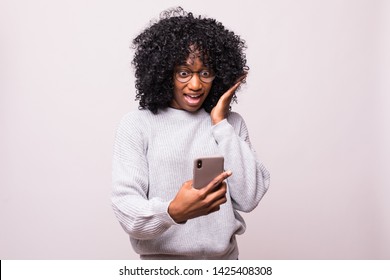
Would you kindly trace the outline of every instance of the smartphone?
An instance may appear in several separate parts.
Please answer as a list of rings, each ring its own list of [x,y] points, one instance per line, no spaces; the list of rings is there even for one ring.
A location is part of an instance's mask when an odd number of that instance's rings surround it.
[[[220,156],[214,156],[212,157],[204,157],[198,158],[194,160],[193,173],[193,187],[197,189],[204,187],[210,183],[215,177],[224,171],[224,157]]]

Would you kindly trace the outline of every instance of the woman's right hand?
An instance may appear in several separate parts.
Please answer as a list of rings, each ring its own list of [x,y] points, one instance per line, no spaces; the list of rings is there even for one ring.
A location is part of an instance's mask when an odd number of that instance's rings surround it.
[[[226,195],[227,189],[227,184],[223,181],[233,174],[229,170],[220,174],[215,178],[206,186],[200,189],[196,189],[192,187],[192,180],[185,182],[180,189],[175,197],[171,202],[168,208],[168,213],[176,223],[183,223],[190,219],[206,215],[219,210],[221,205],[227,201]]]

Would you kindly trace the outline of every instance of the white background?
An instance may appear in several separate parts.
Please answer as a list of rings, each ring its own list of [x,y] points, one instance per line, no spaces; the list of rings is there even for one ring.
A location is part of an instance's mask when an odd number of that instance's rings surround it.
[[[247,83],[238,94],[239,102],[232,108],[243,115],[248,125],[252,142],[260,157],[271,173],[271,188],[256,210],[244,215],[249,229],[239,239],[240,259],[390,259],[390,181],[388,173],[390,162],[390,55],[390,5],[390,1],[356,0],[304,1],[274,0],[208,1],[107,1],[77,0],[61,1],[39,0],[0,0],[0,259],[137,259],[124,232],[112,212],[110,202],[112,147],[117,124],[123,114],[136,108],[133,72],[130,63],[133,53],[130,48],[131,40],[165,9],[177,5],[195,13],[216,18],[245,39],[248,46],[247,55],[250,72]]]

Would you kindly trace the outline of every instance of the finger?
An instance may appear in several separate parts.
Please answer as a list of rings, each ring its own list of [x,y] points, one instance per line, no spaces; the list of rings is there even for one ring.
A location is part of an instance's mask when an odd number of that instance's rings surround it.
[[[241,82],[243,82],[247,76],[248,74],[248,73],[246,70],[242,75],[237,78],[236,83]]]
[[[230,93],[234,93],[240,85],[241,85],[242,81],[239,81],[237,82],[229,89]]]
[[[238,78],[237,79],[232,87],[227,90],[227,91],[222,95],[226,97],[224,98],[231,97],[233,94],[237,89],[245,80],[245,79],[247,76],[248,72],[244,72],[244,74],[243,74]]]
[[[227,171],[223,172],[213,179],[204,189],[206,193],[210,193],[211,192],[216,188],[226,179],[232,175],[232,172],[230,171]]]
[[[240,85],[244,82],[245,82],[246,76],[247,78],[247,74],[248,73],[244,74],[237,79],[235,83],[235,84],[227,91],[231,94],[235,92]]]
[[[216,201],[216,205],[220,205],[219,206],[226,203],[227,201],[226,195],[222,197]]]
[[[210,209],[209,210],[207,214],[209,214],[220,210],[220,206],[219,205],[215,207]]]
[[[228,91],[233,92],[234,93],[241,84],[242,82],[242,80],[240,80],[236,82]]]
[[[232,173],[229,169],[228,171],[225,171],[220,174],[214,179],[215,181],[214,185],[219,185],[226,179],[232,175]]]
[[[207,197],[207,201],[211,204],[215,201],[225,196],[227,192],[227,186],[226,182],[223,182],[215,188],[209,193],[208,193]]]
[[[217,201],[212,205],[211,206],[208,210],[208,214],[209,213],[215,212],[220,210],[220,206],[225,203],[226,203],[227,200],[226,197],[224,197],[222,198]]]
[[[193,186],[193,180],[190,180],[186,181],[183,185],[183,187],[188,188],[192,188]]]
[[[242,82],[240,81],[236,83],[223,94],[220,99],[221,100],[231,99],[233,95]]]
[[[211,197],[213,197],[210,204],[212,205],[225,203],[227,199],[226,198],[226,188],[224,189],[218,190],[218,191],[209,195]]]

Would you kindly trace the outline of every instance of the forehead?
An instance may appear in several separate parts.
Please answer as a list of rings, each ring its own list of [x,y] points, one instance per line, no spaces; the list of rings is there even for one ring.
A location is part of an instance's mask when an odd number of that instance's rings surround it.
[[[191,57],[189,56],[185,62],[176,66],[176,68],[180,68],[185,67],[183,68],[188,68],[193,71],[199,71],[204,69],[208,69],[208,68],[206,65],[205,66],[200,58],[201,57]]]

